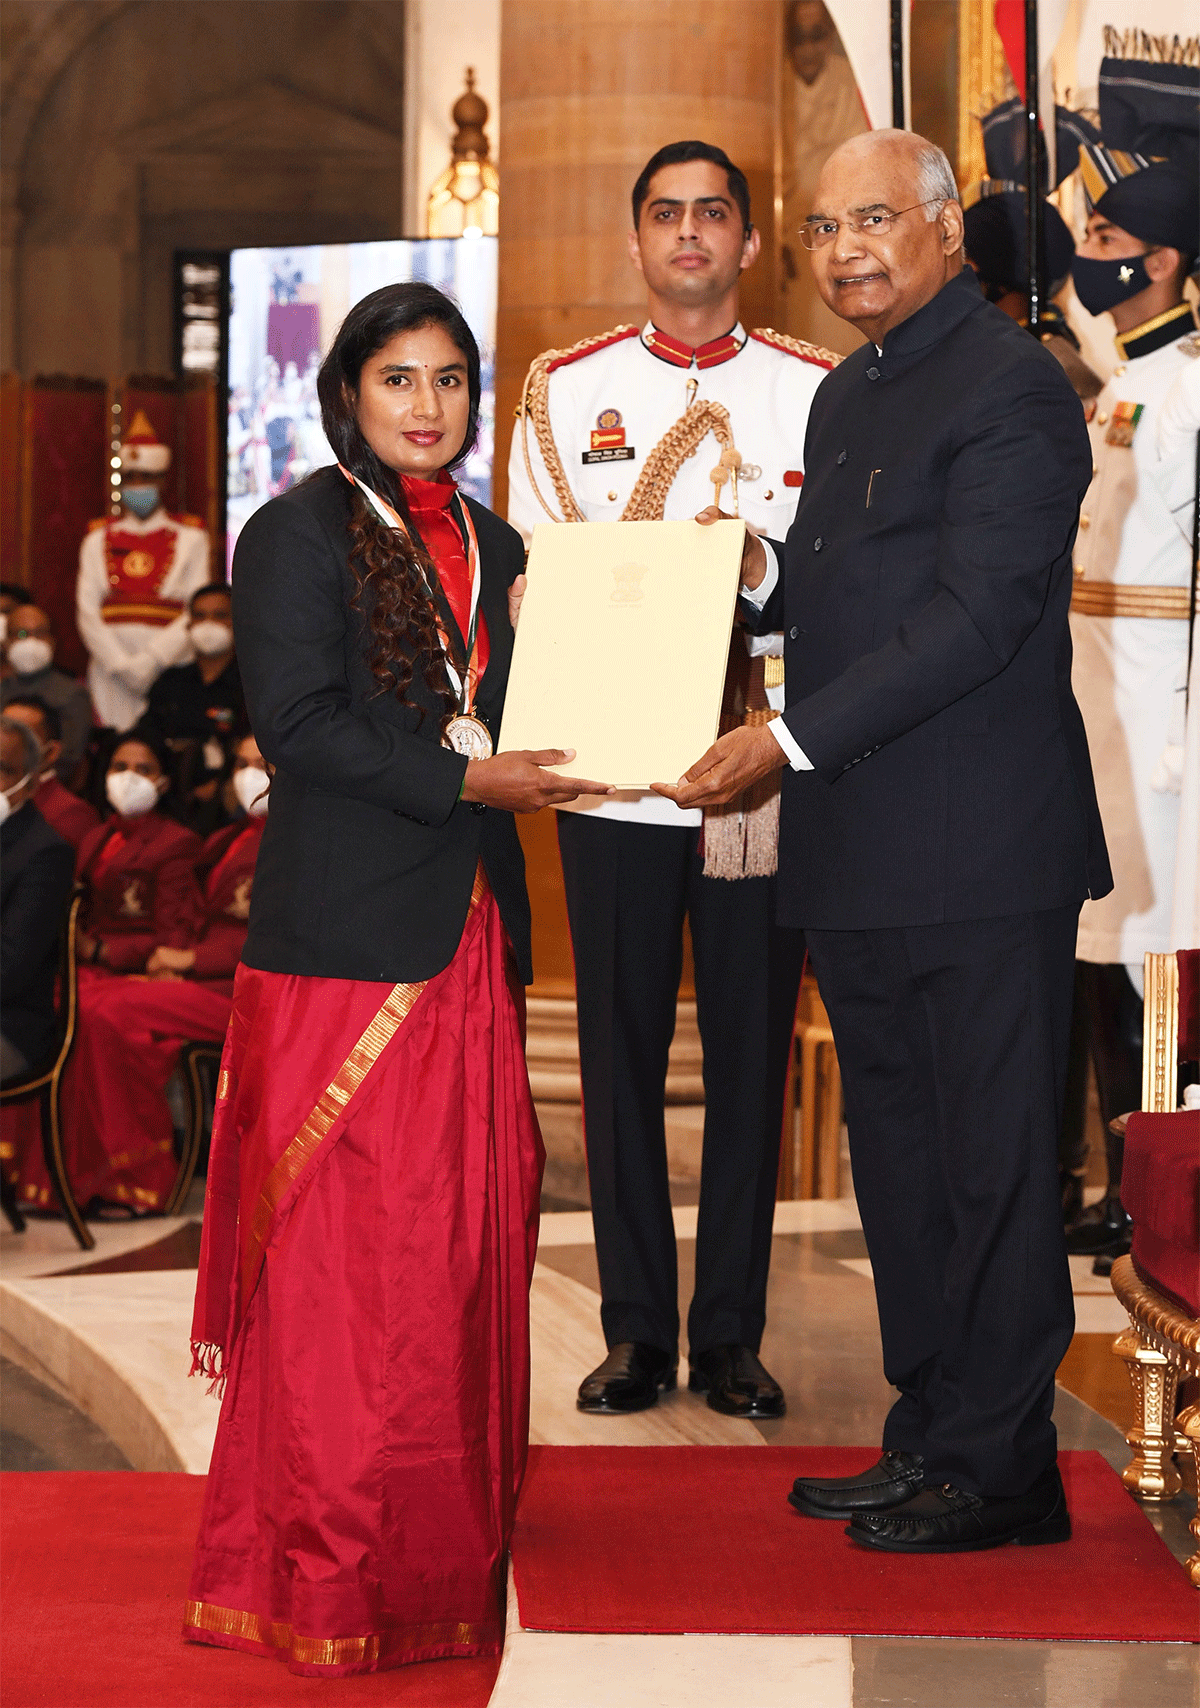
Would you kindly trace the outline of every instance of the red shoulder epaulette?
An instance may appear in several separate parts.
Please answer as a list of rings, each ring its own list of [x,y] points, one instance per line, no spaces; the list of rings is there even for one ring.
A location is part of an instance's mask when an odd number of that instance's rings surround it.
[[[204,530],[206,525],[201,518],[191,513],[169,513],[169,518],[177,524]]]
[[[832,370],[842,359],[837,353],[778,332],[770,328],[750,329],[748,336],[756,341],[827,370]]]
[[[596,339],[585,341],[582,348],[577,347],[564,351],[548,364],[546,370],[548,374],[620,342],[639,335],[639,327],[630,325],[619,327],[607,334],[599,335]]]

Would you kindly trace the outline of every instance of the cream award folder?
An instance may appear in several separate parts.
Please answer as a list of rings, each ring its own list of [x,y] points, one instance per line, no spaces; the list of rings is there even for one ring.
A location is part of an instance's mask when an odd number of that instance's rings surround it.
[[[731,519],[707,526],[691,521],[547,524],[534,527],[527,569],[528,581],[512,657],[499,750],[575,748],[577,757],[558,770],[625,789],[644,789],[656,781],[675,782],[716,739],[729,645],[739,585],[745,523]]]

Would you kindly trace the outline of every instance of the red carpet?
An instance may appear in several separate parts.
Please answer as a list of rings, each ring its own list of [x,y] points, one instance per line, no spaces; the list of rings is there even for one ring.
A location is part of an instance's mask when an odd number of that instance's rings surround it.
[[[805,1519],[786,1506],[786,1495],[798,1474],[846,1475],[872,1462],[874,1449],[793,1447],[729,1448],[533,1447],[514,1538],[513,1555],[522,1627],[545,1631],[818,1634],[1195,1642],[1200,1599],[1142,1512],[1098,1453],[1073,1451],[1059,1456],[1075,1531],[1068,1544],[945,1556],[886,1555],[853,1546],[836,1522]]]
[[[0,1480],[0,1550],[3,1558],[4,1612],[0,1649],[4,1708],[240,1708],[374,1704],[414,1708],[485,1708],[500,1664],[492,1659],[438,1661],[371,1675],[325,1680],[293,1676],[277,1661],[181,1641],[180,1628],[204,1479],[180,1474],[122,1473],[6,1473]]]

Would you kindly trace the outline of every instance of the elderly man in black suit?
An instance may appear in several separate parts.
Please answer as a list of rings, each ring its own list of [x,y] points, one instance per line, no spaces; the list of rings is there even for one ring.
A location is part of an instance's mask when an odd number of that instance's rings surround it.
[[[855,1542],[895,1551],[941,1552],[1065,1540],[1071,1534],[1051,1420],[1055,1372],[1072,1335],[1073,1312],[1054,1165],[1072,1001],[1073,958],[1079,905],[1112,884],[1083,726],[1070,686],[1071,549],[1092,460],[1081,406],[1060,367],[1035,339],[985,300],[962,257],[963,214],[943,153],[912,133],[883,131],[852,139],[829,159],[802,234],[823,299],[869,339],[821,384],[809,420],[802,501],[784,547],[747,540],[742,610],[752,626],[785,629],[787,706],[779,720],[724,736],[668,794],[683,804],[721,802],[773,767],[786,766],[780,835],[780,922],[803,928],[841,1060],[856,1190],[874,1273],[887,1375],[900,1392],[886,1421],[881,1461],[855,1478],[799,1480],[790,1499],[802,1513],[845,1520]]]

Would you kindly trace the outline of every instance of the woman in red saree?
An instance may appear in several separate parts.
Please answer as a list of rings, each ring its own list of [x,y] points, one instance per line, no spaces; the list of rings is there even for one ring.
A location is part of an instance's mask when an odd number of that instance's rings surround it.
[[[339,461],[263,507],[241,533],[233,569],[236,643],[253,729],[275,771],[217,1097],[193,1335],[196,1367],[226,1384],[184,1626],[186,1638],[281,1657],[295,1671],[329,1677],[440,1656],[496,1654],[502,1645],[505,1554],[527,1451],[528,1289],[535,1249],[542,1153],[523,1056],[523,983],[529,976],[529,912],[513,814],[596,789],[542,768],[570,756],[559,751],[488,756],[502,709],[523,558],[519,535],[454,487],[447,472],[472,448],[479,402],[479,352],[457,308],[431,286],[404,283],[375,292],[351,310],[319,375],[322,421]]]

